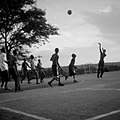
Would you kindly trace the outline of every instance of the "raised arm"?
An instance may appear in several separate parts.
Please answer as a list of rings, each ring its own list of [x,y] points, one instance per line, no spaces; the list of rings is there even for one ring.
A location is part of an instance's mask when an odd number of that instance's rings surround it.
[[[97,43],[99,44],[99,48],[101,54],[102,53],[101,44],[102,43]]]

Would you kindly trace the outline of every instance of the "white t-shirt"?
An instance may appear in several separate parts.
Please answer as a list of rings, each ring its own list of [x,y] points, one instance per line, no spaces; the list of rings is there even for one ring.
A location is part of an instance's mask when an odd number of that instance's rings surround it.
[[[8,64],[4,61],[7,61],[6,56],[6,54],[5,53],[1,53],[0,56],[0,67],[1,71],[2,71],[8,70]]]
[[[34,61],[35,60],[31,59],[30,60],[31,69],[35,69],[35,66]]]

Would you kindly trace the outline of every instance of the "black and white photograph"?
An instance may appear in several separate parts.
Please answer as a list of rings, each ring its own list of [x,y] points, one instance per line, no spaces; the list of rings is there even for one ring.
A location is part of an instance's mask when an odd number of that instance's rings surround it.
[[[119,55],[120,47],[120,0],[1,0],[0,3],[0,120],[120,120],[120,53]]]

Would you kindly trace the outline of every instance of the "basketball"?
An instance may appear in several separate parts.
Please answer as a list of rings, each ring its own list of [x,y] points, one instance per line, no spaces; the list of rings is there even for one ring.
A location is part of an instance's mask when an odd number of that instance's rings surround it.
[[[72,14],[72,10],[68,10],[67,12],[69,16],[70,15]]]

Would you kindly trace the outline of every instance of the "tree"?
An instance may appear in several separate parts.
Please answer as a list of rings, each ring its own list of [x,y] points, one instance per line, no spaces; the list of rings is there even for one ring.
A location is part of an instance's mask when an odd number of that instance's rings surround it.
[[[46,13],[45,10],[39,9],[35,6],[36,0],[2,0],[0,3],[0,41],[4,41],[6,50],[7,52],[7,56],[8,56],[12,49],[16,48],[19,46],[26,45],[30,47],[31,47],[32,44],[36,44],[37,43],[41,45],[41,44],[45,44],[46,40],[47,42],[50,35],[58,35],[58,32],[56,31],[60,30],[56,27],[47,23],[47,21],[45,17]]]

